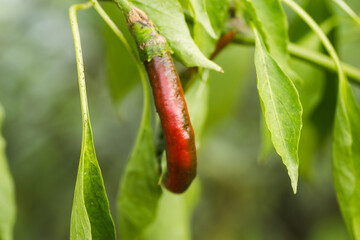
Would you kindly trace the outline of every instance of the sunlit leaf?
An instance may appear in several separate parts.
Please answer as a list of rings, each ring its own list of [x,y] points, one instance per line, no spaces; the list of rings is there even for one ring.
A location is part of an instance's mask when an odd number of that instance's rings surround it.
[[[270,130],[273,144],[277,152],[282,158],[283,162],[286,166],[291,180],[293,191],[296,193],[298,176],[298,167],[299,163],[298,156],[298,149],[302,124],[301,115],[302,117],[302,108],[297,90],[292,82],[281,69],[274,59],[270,56],[257,30],[253,27],[256,42],[255,59],[256,72],[257,72],[258,89],[263,108],[263,112],[268,129]]]
[[[13,229],[15,221],[16,213],[15,193],[14,188],[14,184],[8,167],[6,158],[5,153],[5,146],[6,144],[4,139],[1,135],[1,130],[3,121],[4,113],[2,106],[0,104],[0,214],[0,240],[13,240]]]
[[[337,104],[335,122],[333,145],[333,175],[338,199],[343,216],[352,239],[360,239],[360,163],[360,111],[349,85],[346,79],[340,80]]]
[[[164,35],[175,54],[186,66],[198,66],[215,70],[220,71],[221,69],[218,65],[207,59],[191,38],[189,30],[186,24],[183,12],[180,4],[175,0],[161,0],[155,1],[138,0],[132,1],[134,5],[147,13],[149,17],[158,27],[162,35]]]
[[[115,230],[113,221],[110,213],[109,206],[102,177],[100,168],[97,161],[93,140],[91,127],[89,121],[85,121],[83,124],[83,138],[80,161],[78,173],[76,182],[71,220],[71,231],[70,240],[98,239],[115,239]]]

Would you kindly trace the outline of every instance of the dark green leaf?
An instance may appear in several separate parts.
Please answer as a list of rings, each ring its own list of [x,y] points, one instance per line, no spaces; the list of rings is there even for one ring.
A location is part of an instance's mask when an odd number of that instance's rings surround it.
[[[157,162],[157,158],[155,152],[154,141],[148,114],[150,109],[147,110],[139,130],[135,146],[133,150],[129,161],[126,166],[126,168],[121,181],[119,192],[118,203],[119,228],[121,239],[125,240],[136,239],[140,236],[145,228],[155,219],[158,202],[162,192],[159,183],[159,166]],[[145,106],[148,108],[148,104]]]
[[[292,82],[281,69],[274,59],[270,56],[257,30],[253,27],[256,42],[255,59],[256,72],[257,72],[258,89],[263,108],[263,112],[268,129],[270,130],[273,144],[276,150],[281,157],[288,170],[293,190],[296,194],[298,175],[298,149],[302,124],[302,108],[297,90]]]
[[[15,221],[16,213],[15,193],[14,188],[14,184],[8,167],[6,158],[5,153],[5,146],[6,144],[4,139],[1,135],[1,132],[4,114],[2,106],[0,104],[0,214],[0,240],[13,240],[13,229]]]
[[[186,66],[198,66],[215,70],[220,71],[221,69],[218,65],[207,59],[199,49],[191,38],[189,30],[186,24],[183,12],[180,4],[175,0],[160,0],[156,1],[136,0],[137,1],[132,1],[136,6],[146,12],[151,20],[157,25],[162,35],[164,35],[175,54]]]
[[[352,239],[360,239],[360,163],[360,111],[347,80],[344,77],[340,82],[338,94],[335,123],[333,146],[333,173],[337,196],[343,216]]]
[[[100,168],[97,161],[93,140],[91,127],[89,121],[85,121],[83,124],[83,138],[80,161],[74,196],[73,206],[71,220],[71,231],[70,240],[83,240],[87,239],[100,240],[110,240],[115,239],[115,227],[110,213],[109,206],[102,177]]]

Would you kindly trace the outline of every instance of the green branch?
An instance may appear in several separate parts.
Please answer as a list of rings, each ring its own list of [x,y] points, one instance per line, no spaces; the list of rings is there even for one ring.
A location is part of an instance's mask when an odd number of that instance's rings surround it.
[[[283,4],[284,3],[296,13],[314,32],[320,39],[325,48],[326,49],[333,60],[337,69],[337,70],[339,77],[340,82],[346,81],[346,78],[343,71],[340,60],[336,52],[336,51],[327,37],[322,30],[309,14],[302,9],[297,3],[292,0],[282,0]]]
[[[126,15],[131,11],[131,7],[130,3],[126,0],[114,0],[114,1],[123,12],[125,16]]]
[[[354,21],[355,22],[360,26],[360,17],[348,6],[350,5],[348,5],[342,0],[333,0],[333,2],[334,2],[350,16]]]
[[[291,55],[301,60],[307,61],[317,65],[318,66],[323,67],[330,70],[334,72],[338,72],[336,66],[334,62],[331,58],[324,54],[314,51],[308,49],[300,46],[296,44],[291,43],[288,45],[288,49]],[[340,63],[340,64],[344,72],[349,78],[350,81],[358,85],[360,85],[360,69],[357,68],[351,65],[341,62]]]
[[[334,72],[338,72],[336,66],[334,62],[331,58],[324,54],[308,49],[294,43],[288,43],[288,50],[291,56],[309,63],[311,63],[329,70]],[[341,62],[340,64],[344,72],[349,78],[349,80],[356,84],[360,85],[360,69],[346,63]],[[241,35],[236,35],[233,40],[233,43],[250,46],[254,46],[254,41],[253,37],[249,36]]]

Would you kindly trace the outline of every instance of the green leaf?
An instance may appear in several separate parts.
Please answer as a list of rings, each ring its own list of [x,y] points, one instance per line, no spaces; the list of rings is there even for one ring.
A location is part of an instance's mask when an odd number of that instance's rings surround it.
[[[253,26],[256,43],[255,56],[255,63],[257,75],[257,84],[260,97],[267,126],[271,133],[272,141],[277,152],[282,158],[283,162],[286,166],[290,177],[293,190],[296,194],[298,175],[298,167],[299,163],[298,156],[298,149],[302,124],[301,115],[302,117],[302,107],[300,102],[298,93],[293,83],[281,69],[274,59],[270,56],[256,28]]]
[[[221,68],[213,62],[207,59],[200,50],[192,39],[188,28],[186,24],[183,12],[180,4],[175,0],[161,0],[155,1],[137,0],[133,0],[132,3],[137,7],[144,11],[156,25],[161,33],[167,40],[171,48],[184,65],[189,66],[198,66],[212,69],[217,71],[221,71]]]
[[[192,10],[195,17],[196,22],[200,23],[204,28],[209,35],[213,38],[215,38],[218,36],[217,35],[212,27],[207,11],[206,5],[206,1],[204,0],[198,1],[200,0],[189,0],[190,5]]]
[[[149,118],[149,109],[145,109],[146,114],[145,115],[141,126],[139,130],[135,146],[132,152],[129,162],[127,163],[125,171],[122,177],[118,199],[118,212],[120,237],[125,240],[130,239],[137,239],[141,235],[143,231],[155,218],[159,199],[162,193],[159,183],[159,166],[157,162],[158,161],[155,153],[154,141]],[[146,104],[145,108],[149,108],[148,104]]]
[[[74,196],[73,208],[71,218],[71,231],[70,240],[82,240],[89,239],[98,240],[102,239],[107,240],[115,239],[115,227],[110,213],[109,206],[102,177],[100,168],[97,161],[93,141],[92,132],[89,120],[83,123],[83,138],[80,161]]]
[[[273,58],[277,63],[291,78],[295,82],[299,80],[298,76],[296,74],[292,69],[289,63],[290,59],[290,56],[287,49],[287,45],[289,41],[288,32],[288,25],[285,13],[281,5],[279,0],[246,0],[248,3],[251,2],[254,8],[254,12],[256,16],[253,16],[253,18],[257,18],[261,25],[261,29],[257,26],[259,31],[263,31],[265,36],[266,36],[263,40],[269,48],[269,52]]]
[[[194,39],[196,43],[204,54],[205,56],[209,57],[214,50],[217,42],[220,37],[222,33],[223,27],[226,20],[227,15],[229,6],[227,0],[207,0],[203,1],[203,5],[206,5],[207,14],[210,19],[211,23],[214,27],[214,34],[209,34],[209,33],[201,22],[196,18],[198,17],[195,13],[195,18],[196,20],[194,24],[193,30],[194,34]]]
[[[181,194],[174,194],[170,192],[165,190],[160,200],[159,207],[156,219],[146,230],[144,234],[140,239],[143,240],[167,240],[171,239],[182,240],[191,240],[191,218],[193,210],[197,202],[200,195],[200,186],[199,182],[196,178],[189,188],[185,193]]]
[[[283,9],[280,4],[279,0],[266,0],[268,1],[260,0],[251,0],[252,3],[256,11],[257,16],[260,22],[262,23],[263,29],[266,35],[266,40],[269,47],[269,51],[271,55],[277,62],[281,66],[287,66],[288,62],[290,58],[289,54],[287,50],[288,36],[288,28],[285,14]]]
[[[212,27],[217,37],[217,38],[222,34],[223,28],[228,16],[228,12],[230,5],[232,1],[226,0],[205,0],[206,8]]]
[[[0,104],[0,214],[0,240],[13,240],[13,229],[15,221],[16,213],[15,193],[14,188],[14,184],[8,167],[6,158],[5,153],[5,148],[6,144],[4,139],[1,135],[1,130],[3,121],[4,113],[2,106]]]
[[[349,232],[353,239],[360,239],[360,163],[360,150],[359,146],[360,142],[360,111],[349,85],[345,78],[340,79],[336,111],[335,122],[333,145],[333,174],[337,195],[341,210]]]

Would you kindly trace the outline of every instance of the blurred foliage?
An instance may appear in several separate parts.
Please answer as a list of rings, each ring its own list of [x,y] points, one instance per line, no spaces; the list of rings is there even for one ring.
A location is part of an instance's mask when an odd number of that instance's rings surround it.
[[[197,240],[238,239],[252,240],[275,239],[338,240],[349,239],[336,202],[331,174],[331,117],[316,123],[316,113],[324,100],[326,91],[334,92],[331,78],[325,71],[312,68],[310,83],[324,80],[325,88],[321,83],[315,87],[325,94],[316,93],[315,106],[310,107],[308,117],[314,115],[314,130],[321,143],[303,156],[300,148],[300,169],[304,160],[309,171],[300,171],[298,194],[293,195],[284,166],[275,154],[271,155],[266,163],[257,162],[261,139],[260,120],[262,118],[253,64],[253,47],[230,45],[214,61],[224,68],[225,74],[210,71],[208,116],[199,154],[199,176],[202,186],[202,192],[191,223],[193,238]],[[14,0],[10,1],[0,0],[0,100],[6,112],[3,133],[7,143],[7,157],[15,181],[18,210],[15,231],[15,239],[68,239],[73,196],[81,144],[81,119],[74,51],[67,9],[74,1]],[[113,216],[115,216],[116,197],[119,180],[133,145],[139,124],[142,106],[142,96],[136,71],[124,49],[116,49],[120,42],[105,36],[113,37],[94,10],[79,12],[79,21],[82,40],[90,110],[95,145]],[[333,38],[337,44],[342,60],[359,67],[360,33],[346,15],[330,4],[328,9],[319,6],[309,12],[320,22],[326,20],[333,8],[340,17],[342,26]],[[308,30],[297,18],[290,14],[290,39],[297,42]],[[125,84],[115,86],[124,90],[117,98],[122,100],[114,104],[109,86],[113,87],[111,78],[117,78]],[[108,58],[119,58],[119,67],[106,65]],[[347,0],[348,4],[360,12],[359,0]],[[304,143],[313,140],[312,134],[302,133]],[[323,0],[297,1],[302,3],[321,4]],[[330,127],[319,130],[326,122]],[[359,99],[360,91],[354,91]],[[324,104],[322,109],[329,110]]]

